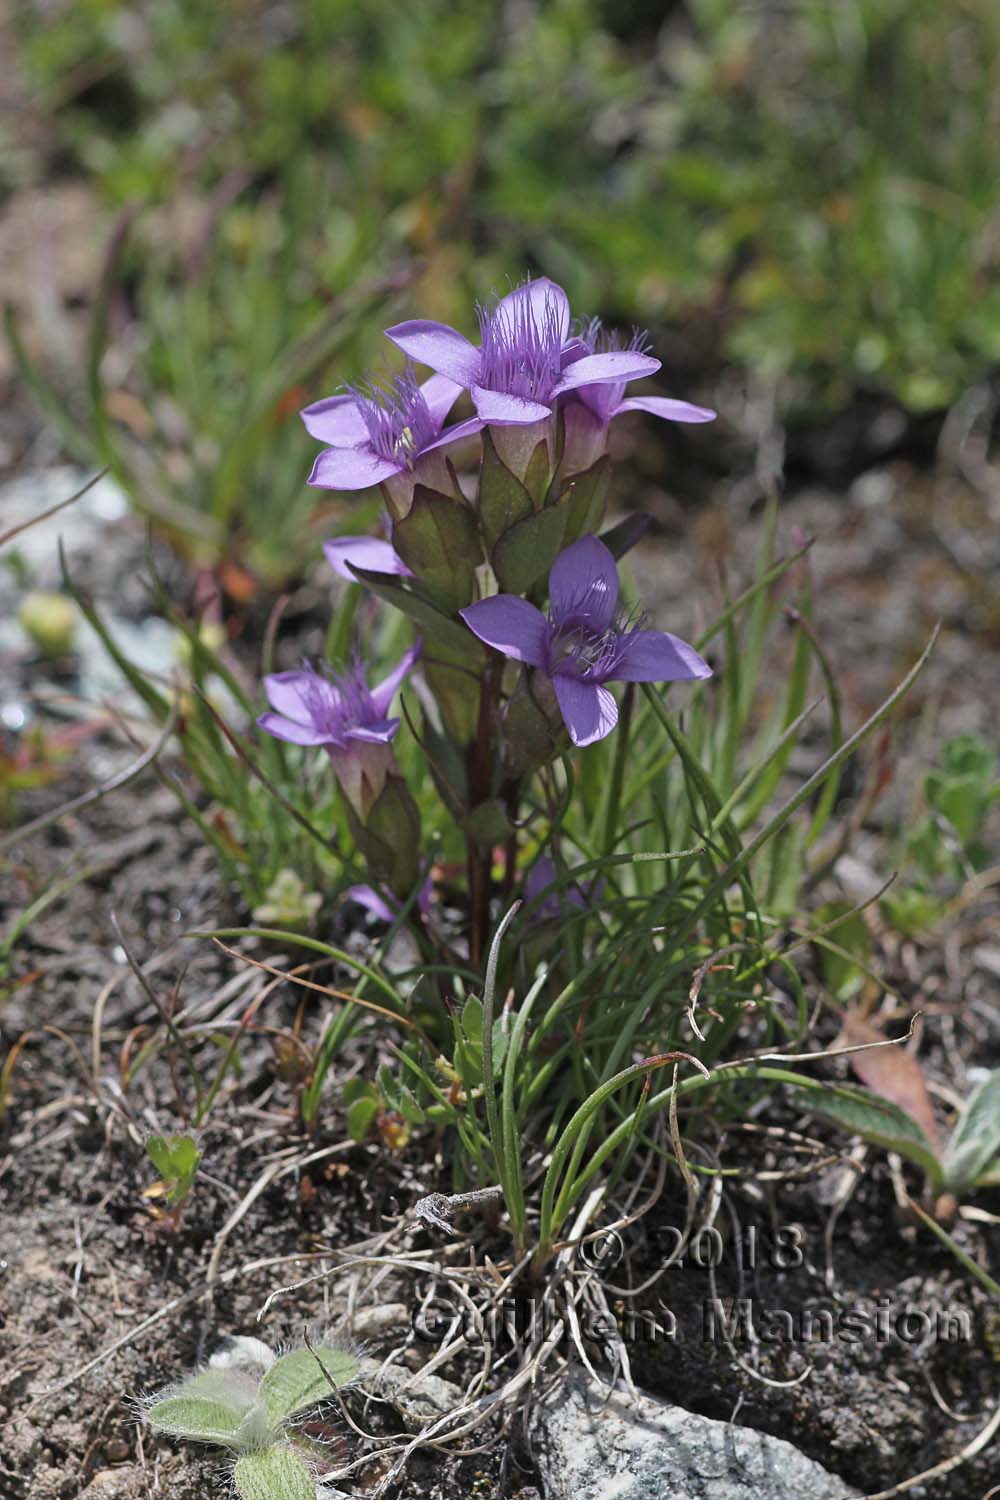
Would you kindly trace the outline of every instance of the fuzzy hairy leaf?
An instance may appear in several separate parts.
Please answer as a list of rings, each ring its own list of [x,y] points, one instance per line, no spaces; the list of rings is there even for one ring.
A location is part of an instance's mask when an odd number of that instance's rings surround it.
[[[942,1166],[946,1189],[958,1196],[990,1170],[1000,1150],[1000,1069],[992,1073],[973,1093],[966,1103],[944,1152]]]
[[[308,1349],[295,1350],[279,1358],[262,1379],[259,1390],[260,1397],[272,1419],[277,1422],[285,1421],[295,1414],[329,1399],[331,1393],[327,1373],[338,1387],[348,1383],[356,1376],[359,1366],[356,1357],[347,1350],[321,1345],[313,1352]]]
[[[148,1419],[154,1430],[190,1440],[235,1447],[240,1445],[238,1430],[246,1411],[217,1399],[182,1392],[154,1403],[149,1409]]]
[[[234,1486],[241,1500],[315,1500],[316,1486],[306,1462],[291,1448],[283,1445],[270,1447],[243,1455],[236,1464],[233,1475]]]

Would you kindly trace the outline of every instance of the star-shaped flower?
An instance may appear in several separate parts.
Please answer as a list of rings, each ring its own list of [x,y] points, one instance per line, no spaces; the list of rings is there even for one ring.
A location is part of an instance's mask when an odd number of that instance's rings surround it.
[[[508,657],[538,669],[550,677],[562,717],[574,744],[585,746],[610,734],[618,720],[617,704],[605,685],[609,681],[662,681],[704,679],[712,670],[694,648],[670,633],[647,630],[617,614],[619,583],[614,556],[600,540],[593,536],[576,541],[556,558],[549,575],[549,616],[525,599],[502,593],[472,604],[459,613],[479,639]]]
[[[480,431],[484,423],[476,417],[444,430],[444,422],[463,387],[439,374],[419,385],[410,364],[384,387],[370,387],[321,400],[301,411],[303,421],[311,436],[328,445],[316,460],[308,481],[311,486],[347,491],[365,489],[412,471],[423,456]]]

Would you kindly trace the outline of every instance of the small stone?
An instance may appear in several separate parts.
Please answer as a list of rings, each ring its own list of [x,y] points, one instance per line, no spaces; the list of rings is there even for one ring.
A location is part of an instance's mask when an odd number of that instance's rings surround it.
[[[364,1356],[360,1361],[359,1382],[367,1391],[393,1406],[411,1430],[416,1430],[442,1416],[463,1406],[466,1397],[459,1387],[437,1376],[414,1373],[395,1365],[383,1366],[382,1361]]]
[[[748,1428],[699,1416],[640,1394],[633,1399],[623,1390],[612,1393],[581,1375],[572,1377],[535,1411],[531,1445],[544,1481],[546,1500],[660,1500],[847,1500],[858,1493],[786,1442]]]
[[[95,1473],[87,1487],[80,1494],[79,1500],[125,1500],[139,1492],[138,1486],[142,1479],[141,1469],[132,1464],[125,1466],[103,1469]]]

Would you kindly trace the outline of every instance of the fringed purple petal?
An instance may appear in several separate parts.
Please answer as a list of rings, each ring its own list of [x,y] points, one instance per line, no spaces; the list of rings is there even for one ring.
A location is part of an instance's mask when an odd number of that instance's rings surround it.
[[[570,311],[568,298],[563,288],[548,278],[542,277],[525,282],[501,299],[496,308],[494,316],[500,317],[507,325],[516,326],[524,322],[527,316],[539,329],[551,319],[560,337],[565,340],[569,332],[570,322]]]
[[[404,464],[382,458],[367,448],[329,448],[322,451],[316,460],[308,480],[309,485],[333,490],[352,491],[373,487],[403,470]]]
[[[481,417],[473,417],[443,430],[438,438],[421,450],[422,454],[431,452],[475,435],[482,431],[485,424]]]
[[[695,649],[681,639],[669,633],[653,631],[636,631],[624,637],[621,657],[612,675],[615,680],[655,682],[702,679],[712,676],[712,670]]]
[[[535,401],[519,396],[485,389],[474,384],[470,391],[481,423],[500,426],[522,426],[545,420],[551,415],[551,408]]]
[[[271,708],[276,712],[298,722],[306,724],[311,723],[311,715],[308,708],[309,696],[314,690],[317,674],[301,670],[291,670],[285,672],[266,675],[263,680],[264,690]]]
[[[396,553],[389,542],[366,536],[344,536],[329,540],[323,544],[324,555],[333,570],[340,576],[352,582],[357,580],[349,565],[381,573],[407,577],[414,576],[411,571]]]
[[[511,594],[500,594],[470,605],[460,611],[461,617],[479,639],[509,658],[543,668],[547,662],[548,624],[540,611],[528,601]]]
[[[436,429],[440,429],[464,387],[443,374],[435,373],[418,388]]]
[[[684,401],[660,397],[640,397],[629,397],[620,402],[614,415],[627,411],[640,411],[652,414],[665,420],[688,423],[701,423],[714,420],[717,414],[714,410],[698,406]]]
[[[345,394],[324,399],[303,409],[300,415],[307,430],[313,437],[330,446],[340,448],[352,448],[367,444],[369,435],[367,426],[360,410],[356,395]]]
[[[410,357],[454,381],[463,389],[470,387],[479,377],[480,353],[461,333],[447,325],[427,320],[416,319],[400,323],[386,330],[387,336]]]
[[[302,746],[317,746],[325,743],[325,735],[313,726],[300,724],[277,713],[267,712],[258,717],[257,722],[258,727],[275,737],[290,743]]]
[[[372,690],[371,699],[377,714],[384,717],[387,713],[393,697],[421,655],[422,642],[419,638],[404,654],[397,665],[381,684]]]
[[[625,382],[655,373],[660,367],[660,361],[650,356],[637,352],[622,350],[587,355],[572,362],[563,371],[553,390],[553,395],[560,395],[584,385],[609,381],[616,382]]]
[[[605,687],[569,674],[556,673],[552,680],[561,713],[573,743],[582,748],[605,737],[615,729],[618,718],[617,705],[612,695]]]
[[[344,738],[349,741],[359,741],[363,743],[378,744],[387,744],[391,741],[399,727],[400,722],[398,718],[376,720],[361,726],[353,726],[345,730]]]
[[[614,616],[620,589],[615,559],[607,547],[597,537],[587,536],[572,544],[555,559],[549,577],[550,612],[555,625],[568,620],[579,621],[598,635],[607,630]]]

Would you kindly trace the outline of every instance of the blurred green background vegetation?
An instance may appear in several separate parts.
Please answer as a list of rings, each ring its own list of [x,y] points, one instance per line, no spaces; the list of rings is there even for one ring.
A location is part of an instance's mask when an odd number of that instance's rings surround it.
[[[577,311],[649,328],[664,363],[659,389],[711,403],[721,389],[766,384],[783,422],[821,422],[867,398],[897,403],[911,415],[944,410],[1000,364],[1000,9],[993,0],[760,0],[551,0],[421,0],[415,5],[383,0],[29,0],[16,12],[17,70],[47,131],[43,148],[3,151],[0,187],[8,195],[31,182],[84,178],[107,210],[131,215],[105,268],[82,367],[69,369],[35,340],[31,371],[39,398],[61,412],[86,458],[112,459],[131,493],[197,535],[210,556],[241,526],[249,535],[251,560],[274,572],[290,518],[312,503],[300,484],[312,446],[299,431],[294,410],[384,356],[380,331],[390,316],[421,314],[469,325],[472,301],[530,270],[562,281]],[[666,438],[712,452],[712,431]]]

